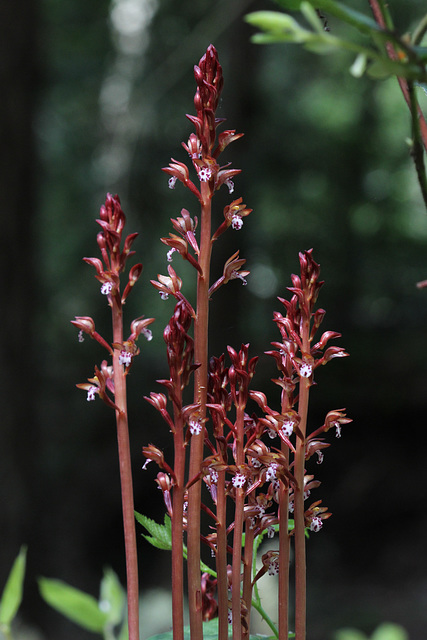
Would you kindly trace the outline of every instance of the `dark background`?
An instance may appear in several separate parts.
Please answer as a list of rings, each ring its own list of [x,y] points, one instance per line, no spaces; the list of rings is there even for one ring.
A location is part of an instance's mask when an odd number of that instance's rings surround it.
[[[330,640],[336,628],[353,625],[368,633],[384,619],[404,625],[413,640],[425,638],[427,596],[425,456],[427,293],[416,289],[415,282],[427,278],[427,221],[405,140],[410,134],[409,116],[395,80],[355,79],[347,72],[353,60],[345,54],[319,57],[292,46],[257,47],[249,42],[252,29],[241,20],[245,12],[276,5],[256,0],[182,0],[96,0],[19,0],[1,4],[0,75],[3,96],[0,102],[1,285],[0,586],[4,582],[22,542],[30,546],[22,621],[33,629],[33,638],[55,640],[92,637],[51,611],[39,598],[35,581],[38,575],[60,578],[97,596],[103,567],[109,565],[125,580],[114,415],[100,402],[88,404],[74,383],[85,381],[104,354],[92,340],[80,345],[69,321],[76,315],[91,315],[108,339],[108,311],[91,270],[80,258],[97,254],[95,219],[107,191],[120,194],[131,232],[141,233],[135,245],[145,273],[127,306],[128,323],[137,315],[155,316],[154,337],[134,366],[129,384],[136,509],[160,521],[164,517],[160,493],[155,489],[153,468],[143,474],[141,447],[151,442],[171,453],[168,429],[143,399],[166,374],[161,333],[173,303],[162,303],[148,281],[166,270],[165,248],[158,239],[171,231],[170,221],[184,205],[196,216],[195,201],[179,187],[170,192],[161,169],[172,157],[186,161],[181,144],[193,129],[184,114],[193,112],[194,79],[191,71],[211,41],[217,46],[226,82],[219,115],[227,117],[227,126],[245,132],[245,137],[227,150],[224,159],[243,169],[234,193],[255,210],[238,235],[231,232],[215,248],[213,278],[221,274],[223,261],[239,247],[252,272],[247,288],[234,281],[216,295],[212,308],[211,352],[217,356],[229,345],[251,342],[251,353],[263,353],[277,336],[271,317],[298,267],[298,251],[313,247],[326,282],[318,302],[328,311],[323,327],[343,333],[340,343],[352,357],[334,361],[319,372],[310,410],[311,427],[320,426],[328,410],[345,407],[354,421],[326,453],[324,465],[313,470],[323,484],[317,494],[334,514],[322,531],[309,541],[309,640]],[[168,585],[168,554],[158,555],[140,539],[141,592]],[[425,9],[422,0],[389,3],[400,32],[410,31]],[[253,386],[276,391],[268,379],[275,375],[273,363],[263,356]],[[218,216],[227,199],[219,194]],[[330,18],[332,30],[342,29]],[[184,273],[177,258],[173,266]]]

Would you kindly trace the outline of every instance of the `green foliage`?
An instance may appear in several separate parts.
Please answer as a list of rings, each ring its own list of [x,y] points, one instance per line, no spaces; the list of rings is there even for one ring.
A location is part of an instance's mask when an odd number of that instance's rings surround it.
[[[334,640],[368,640],[366,635],[362,632],[356,629],[350,628],[344,628],[337,631],[334,635]]]
[[[281,42],[301,44],[308,50],[318,54],[325,54],[340,50],[353,52],[357,55],[356,60],[350,69],[355,77],[359,77],[366,71],[372,78],[383,78],[393,74],[411,80],[422,82],[427,76],[424,63],[427,59],[427,48],[411,46],[392,32],[382,30],[372,18],[332,0],[315,0],[296,2],[296,0],[277,0],[281,7],[290,10],[299,9],[312,30],[305,28],[289,15],[273,11],[259,11],[248,14],[245,18],[248,23],[261,29],[262,33],[255,34],[252,38],[253,43],[264,44]],[[368,45],[355,39],[347,39],[339,37],[324,29],[324,25],[317,14],[316,9],[322,10],[354,28],[369,39]],[[403,55],[402,61],[389,59],[385,44],[391,41]]]
[[[399,625],[394,624],[390,623],[383,623],[375,630],[371,637],[371,640],[409,640],[408,632]]]
[[[60,580],[44,578],[39,578],[39,585],[40,593],[47,603],[71,620],[86,629],[98,633],[102,633],[108,619],[106,612],[102,611],[97,600],[93,596],[71,586]]]
[[[308,2],[314,7],[334,16],[344,22],[364,33],[370,34],[374,30],[379,30],[378,26],[373,19],[360,12],[350,8],[341,3],[330,0],[317,0],[314,2]],[[292,10],[302,10],[302,5],[309,4],[301,0],[275,0],[283,9]]]
[[[0,602],[0,629],[5,635],[9,634],[11,624],[18,610],[22,600],[23,590],[23,583],[25,575],[27,546],[22,546],[19,553],[14,562],[2,594]]]
[[[160,525],[153,520],[135,511],[135,517],[138,523],[142,525],[149,533],[151,535],[142,534],[143,536],[150,544],[159,549],[166,550],[172,550],[171,518],[165,513],[164,520],[164,525]]]
[[[378,626],[370,638],[370,640],[408,640],[409,637],[405,629],[398,625],[386,622]],[[334,640],[368,640],[367,636],[362,632],[352,628],[343,628],[335,633]]]
[[[150,535],[142,534],[143,536],[150,544],[159,549],[166,550],[172,550],[171,518],[165,513],[164,520],[164,525],[160,525],[151,519],[135,511],[135,519],[148,531]],[[216,572],[211,569],[208,565],[201,561],[200,564],[200,568],[202,572],[206,572],[216,578]],[[183,547],[183,557],[187,560],[187,549],[185,545]]]
[[[110,569],[106,569],[100,587],[100,598],[98,602],[94,597],[59,580],[44,578],[39,578],[39,585],[40,593],[47,603],[59,612],[80,626],[92,632],[100,634],[107,640],[115,638],[113,630],[117,625],[121,624],[117,640],[127,640],[127,624],[124,620],[125,593],[115,573]]]
[[[204,640],[217,640],[218,636],[218,618],[210,621],[203,624],[203,636]],[[149,640],[173,640],[173,636],[172,631],[168,631],[151,637]],[[274,640],[275,636],[268,637],[264,635],[250,635],[250,640]],[[184,640],[190,640],[190,627],[184,627]],[[289,633],[289,638],[295,637],[293,633]],[[231,633],[231,624],[230,626],[230,635]]]
[[[104,576],[101,582],[99,605],[100,609],[108,615],[108,626],[113,627],[117,625],[123,621],[125,605],[126,603],[125,592],[115,572],[110,568],[106,568],[104,571]]]

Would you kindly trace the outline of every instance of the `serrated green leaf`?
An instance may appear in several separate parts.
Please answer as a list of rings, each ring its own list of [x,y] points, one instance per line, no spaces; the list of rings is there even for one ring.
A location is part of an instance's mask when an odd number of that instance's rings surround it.
[[[157,548],[164,550],[171,550],[172,546],[171,525],[169,516],[165,514],[165,525],[160,525],[153,520],[135,511],[135,517],[139,524],[140,524],[149,532],[150,536],[142,534],[145,539],[151,544]]]
[[[110,568],[106,568],[101,583],[99,605],[100,610],[106,614],[108,624],[114,626],[120,623],[123,618],[126,595],[115,572]]]
[[[399,625],[394,624],[390,623],[383,623],[376,629],[371,637],[371,640],[409,640],[409,636],[405,629]]]
[[[25,575],[26,560],[27,546],[22,546],[19,553],[14,562],[3,591],[0,603],[0,624],[9,628],[18,610],[22,600],[23,588],[23,583]]]
[[[108,616],[100,609],[97,601],[94,597],[59,580],[44,578],[38,580],[41,595],[48,604],[74,622],[87,630],[102,634],[104,627],[108,620]]]

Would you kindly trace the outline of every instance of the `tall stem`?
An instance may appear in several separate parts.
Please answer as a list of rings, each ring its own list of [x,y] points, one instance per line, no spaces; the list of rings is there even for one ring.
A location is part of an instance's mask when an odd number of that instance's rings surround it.
[[[279,494],[279,575],[278,601],[279,623],[279,640],[288,640],[289,628],[289,573],[290,559],[289,520],[289,487],[281,483]],[[284,414],[293,408],[293,393],[283,390],[281,404],[281,413]],[[287,467],[289,467],[289,449],[286,443],[281,440],[281,452],[285,459]]]
[[[299,427],[303,438],[297,438],[295,458],[295,473],[296,485],[294,493],[295,537],[295,628],[296,640],[305,640],[306,636],[306,556],[304,510],[304,486],[305,452],[307,419],[310,381],[303,376],[300,380],[298,411],[300,418]],[[310,353],[309,343],[310,325],[309,313],[302,320],[301,336],[303,353]]]
[[[194,326],[194,354],[195,362],[200,366],[195,370],[194,391],[194,403],[200,404],[200,417],[203,423],[206,416],[208,361],[208,325],[209,283],[211,248],[211,190],[207,182],[201,182],[202,205],[201,210],[201,227],[199,263],[202,271],[198,274],[196,316]],[[202,620],[202,604],[200,574],[200,535],[201,513],[201,482],[196,482],[189,488],[188,497],[188,520],[187,535],[188,557],[188,585],[191,640],[199,640],[203,639]],[[193,435],[191,441],[189,476],[190,480],[200,472],[203,456],[204,430],[198,435]]]
[[[183,565],[183,520],[184,500],[185,478],[185,453],[182,418],[182,412],[178,406],[174,405],[174,422],[175,426],[174,441],[174,449],[175,453],[174,464],[174,470],[176,479],[176,483],[173,489],[172,536],[172,599],[173,621],[173,636],[174,640],[184,640],[183,593],[184,584]],[[180,390],[181,380],[175,386],[175,392],[177,396]]]
[[[226,511],[226,504],[225,471],[218,471],[217,494],[217,516],[218,520],[217,529],[217,552],[216,557],[217,579],[218,607],[218,640],[228,640],[228,587],[227,564],[227,534]]]
[[[233,544],[232,571],[232,622],[233,640],[242,640],[241,610],[241,569],[242,547],[244,504],[244,499],[245,493],[244,488],[237,487],[235,490],[235,514]],[[236,466],[244,464],[244,449],[243,445],[244,437],[244,407],[238,405],[236,415]]]
[[[252,592],[252,569],[253,559],[254,537],[254,530],[251,526],[251,521],[247,518],[245,526],[244,564],[243,573],[243,600],[247,610],[247,630],[243,629],[243,635],[244,639],[249,637],[250,622],[251,616]]]
[[[281,485],[279,497],[279,583],[278,600],[279,620],[279,640],[288,640],[289,610],[289,577],[290,549],[288,528],[289,512],[289,488]],[[282,442],[281,450],[283,455],[287,458],[289,464],[289,450],[286,444]]]
[[[133,487],[129,438],[126,390],[126,382],[123,365],[119,364],[119,351],[114,348],[113,359],[114,380],[116,412],[117,435],[120,473],[124,534],[127,584],[129,640],[139,640],[139,600],[138,567],[134,511]],[[113,333],[113,343],[123,344],[123,323],[121,307],[113,299],[112,311]]]

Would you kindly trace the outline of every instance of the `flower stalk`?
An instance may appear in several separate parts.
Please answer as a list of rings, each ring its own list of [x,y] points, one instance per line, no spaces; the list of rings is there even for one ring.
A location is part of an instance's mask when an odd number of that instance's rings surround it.
[[[203,640],[203,622],[218,616],[218,640],[228,640],[230,623],[233,640],[249,640],[252,609],[261,615],[278,639],[287,640],[289,632],[290,544],[294,541],[296,640],[306,640],[306,530],[319,531],[323,522],[331,515],[318,499],[306,508],[305,499],[321,484],[306,472],[306,462],[315,453],[320,461],[327,444],[321,436],[333,426],[340,432],[341,425],[351,422],[342,410],[330,411],[322,426],[308,432],[308,402],[315,369],[334,358],[348,355],[341,347],[327,347],[328,341],[341,335],[327,330],[313,346],[314,337],[325,315],[323,310],[314,310],[320,287],[319,266],[312,257],[312,250],[300,254],[300,276],[292,275],[291,300],[279,298],[286,315],[276,312],[273,317],[282,337],[268,353],[276,362],[280,377],[272,381],[282,389],[278,409],[272,408],[264,393],[250,389],[258,357],[249,357],[249,345],[243,343],[239,351],[227,346],[229,365],[225,356],[208,358],[209,301],[220,287],[236,279],[246,283],[245,261],[237,250],[225,263],[222,276],[210,285],[210,271],[213,243],[229,229],[239,231],[250,211],[239,197],[224,208],[222,222],[216,226],[212,204],[215,193],[224,183],[232,193],[234,186],[231,180],[240,170],[219,166],[217,160],[224,147],[241,136],[230,130],[217,134],[217,128],[222,122],[216,112],[223,81],[216,51],[211,44],[194,70],[197,87],[194,103],[197,116],[188,116],[196,130],[184,144],[199,182],[191,180],[190,168],[175,158],[163,171],[169,175],[169,187],[174,188],[178,181],[195,196],[201,212],[198,219],[185,209],[172,222],[174,233],[160,240],[168,247],[168,262],[172,261],[176,252],[194,268],[197,303],[194,308],[181,291],[182,281],[169,263],[167,276],[162,274],[152,283],[163,299],[175,297],[175,310],[165,331],[170,378],[157,381],[167,389],[172,411],[168,410],[166,396],[152,392],[148,400],[161,414],[173,435],[175,451],[173,468],[166,462],[162,453],[152,445],[142,448],[145,457],[156,462],[161,469],[157,477],[172,524],[173,639],[183,640],[183,533],[186,544],[190,632],[192,640]],[[257,581],[266,573],[279,576],[278,625],[263,611]],[[278,548],[262,554],[262,567],[257,571],[256,555],[265,535],[272,539],[278,531]],[[215,570],[201,563],[201,542],[208,547],[215,562]],[[185,405],[183,392],[192,374],[194,387],[190,405]],[[206,533],[202,528],[201,511],[211,520]],[[252,405],[258,405],[259,412],[254,414]],[[193,325],[194,344],[189,334]]]
[[[122,294],[120,284],[120,275],[125,269],[127,261],[134,253],[131,248],[137,234],[127,235],[122,248],[122,235],[126,220],[118,197],[108,194],[97,221],[103,230],[96,236],[102,258],[84,258],[85,262],[96,268],[96,278],[101,284],[101,293],[106,296],[111,312],[112,320],[113,340],[111,345],[95,331],[95,324],[92,318],[85,316],[79,316],[71,323],[80,330],[79,338],[81,342],[84,332],[101,344],[112,358],[112,367],[103,361],[100,368],[95,367],[95,376],[86,383],[78,384],[77,387],[87,391],[87,400],[94,400],[97,394],[110,407],[115,410],[116,421],[123,519],[127,586],[129,640],[139,640],[139,589],[133,489],[128,421],[126,379],[132,364],[132,360],[139,352],[136,342],[141,333],[150,341],[152,332],[147,327],[155,320],[142,317],[135,319],[131,324],[131,333],[127,341],[123,340],[123,305],[142,272],[142,264],[134,265],[129,271],[127,284]]]

